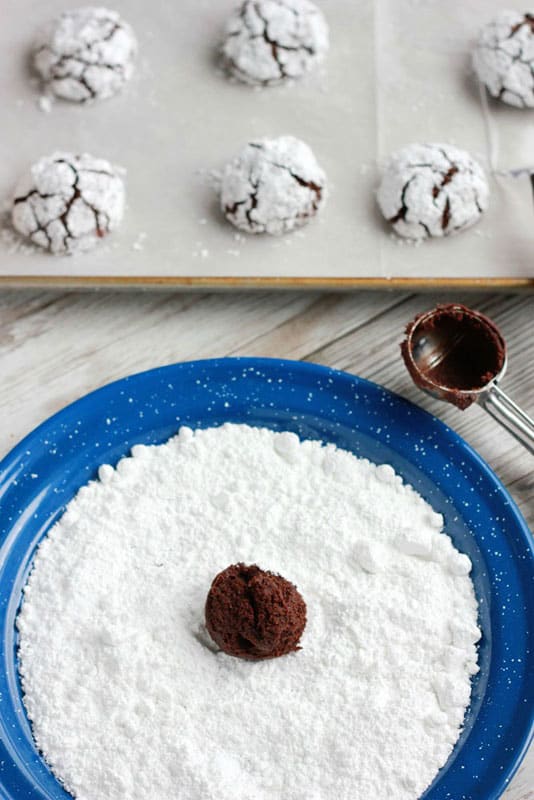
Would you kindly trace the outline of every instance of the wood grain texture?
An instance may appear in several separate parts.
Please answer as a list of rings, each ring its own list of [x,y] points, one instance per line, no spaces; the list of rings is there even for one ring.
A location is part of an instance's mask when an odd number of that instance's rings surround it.
[[[533,295],[499,296],[487,293],[463,295],[439,292],[421,295],[398,292],[303,292],[173,293],[83,292],[19,290],[0,293],[0,413],[5,423],[0,429],[0,457],[42,420],[90,390],[128,374],[175,361],[229,355],[252,355],[303,359],[343,369],[375,381],[421,405],[444,420],[480,452],[509,489],[529,523],[534,529],[534,460],[477,405],[464,413],[423,395],[413,385],[400,360],[398,347],[406,323],[417,313],[439,302],[462,300],[492,316],[502,330],[509,346],[509,369],[502,386],[528,412],[534,415],[534,299]],[[504,796],[508,800],[534,800],[534,752],[532,748]]]

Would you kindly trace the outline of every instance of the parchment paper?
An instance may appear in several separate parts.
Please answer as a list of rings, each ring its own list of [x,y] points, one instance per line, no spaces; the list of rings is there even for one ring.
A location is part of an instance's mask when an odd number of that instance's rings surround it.
[[[322,70],[291,86],[256,90],[228,81],[217,68],[216,52],[223,24],[235,0],[114,0],[111,4],[134,26],[141,46],[138,71],[122,95],[85,107],[58,101],[48,114],[38,108],[40,91],[28,67],[29,50],[36,27],[65,8],[80,4],[69,0],[4,0],[1,6],[0,55],[2,106],[0,197],[7,200],[20,174],[36,159],[55,150],[86,151],[124,166],[127,171],[128,211],[121,229],[93,252],[78,257],[55,257],[17,244],[5,229],[0,245],[0,276],[249,276],[421,278],[534,278],[534,205],[528,177],[492,176],[491,208],[478,226],[457,236],[412,246],[393,236],[377,212],[374,196],[380,165],[392,150],[413,141],[448,141],[471,151],[489,171],[534,166],[534,111],[517,110],[489,101],[485,115],[478,87],[469,70],[470,47],[480,25],[508,3],[495,0],[375,0],[319,0],[331,27],[331,50]],[[286,134],[296,135],[309,143],[330,179],[330,198],[322,214],[303,230],[280,239],[240,234],[221,217],[210,171],[216,171],[252,137]]]

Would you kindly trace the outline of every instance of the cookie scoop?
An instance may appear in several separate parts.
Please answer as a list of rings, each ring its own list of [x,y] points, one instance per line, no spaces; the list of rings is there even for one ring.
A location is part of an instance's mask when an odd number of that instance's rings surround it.
[[[501,389],[500,384],[507,367],[506,343],[497,326],[485,315],[458,303],[440,305],[417,316],[406,328],[406,337],[401,345],[402,356],[409,373],[416,386],[440,400],[450,403],[463,411],[477,402],[533,454],[534,452],[534,421]]]

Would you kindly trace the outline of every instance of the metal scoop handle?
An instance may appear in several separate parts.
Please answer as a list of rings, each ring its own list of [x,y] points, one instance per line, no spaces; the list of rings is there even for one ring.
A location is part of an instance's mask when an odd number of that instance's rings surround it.
[[[495,380],[479,397],[479,403],[485,410],[523,445],[530,453],[534,454],[534,420],[528,415],[500,389]]]

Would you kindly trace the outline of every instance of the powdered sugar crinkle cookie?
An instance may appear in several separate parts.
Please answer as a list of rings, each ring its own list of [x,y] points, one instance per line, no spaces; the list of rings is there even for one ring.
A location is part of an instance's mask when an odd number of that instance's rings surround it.
[[[322,12],[309,0],[246,0],[229,18],[223,48],[223,61],[230,74],[246,83],[258,85],[269,85],[300,77],[315,67],[323,58],[328,48],[328,28]]]
[[[303,225],[320,210],[326,196],[326,178],[313,153],[307,144],[291,136],[283,136],[276,139],[262,139],[248,143],[238,156],[226,166],[222,179],[221,206],[226,218],[237,227],[250,233],[283,234]]]
[[[34,65],[48,89],[61,98],[72,101],[83,102],[110,97],[120,90],[132,74],[137,45],[134,34],[130,26],[120,18],[119,13],[104,8],[88,6],[67,11],[40,30],[34,44]]]
[[[385,167],[377,196],[380,208],[387,221],[391,223],[396,233],[409,239],[423,239],[429,237],[441,237],[461,231],[477,222],[488,205],[489,188],[484,172],[480,166],[467,152],[448,144],[412,144],[393,154]]]
[[[473,66],[480,81],[485,85],[492,96],[516,107],[534,107],[534,13],[523,13],[503,10],[488,24],[481,31],[473,56]]]
[[[12,221],[16,230],[31,241],[55,254],[70,254],[91,249],[103,237],[118,226],[123,216],[125,197],[124,183],[117,170],[108,161],[88,155],[73,155],[69,153],[58,152],[35,163],[17,186],[12,204]]]

